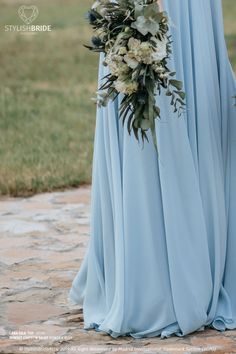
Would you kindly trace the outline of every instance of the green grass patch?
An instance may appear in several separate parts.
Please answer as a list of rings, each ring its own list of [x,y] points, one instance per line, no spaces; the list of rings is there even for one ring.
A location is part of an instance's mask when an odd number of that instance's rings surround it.
[[[17,13],[18,7],[23,4],[17,0],[0,1],[1,12],[0,17],[1,30],[0,43],[1,52],[0,61],[0,159],[1,163],[0,172],[0,194],[7,194],[17,196],[24,196],[45,191],[78,186],[82,184],[91,182],[91,170],[95,121],[95,106],[91,99],[97,87],[97,72],[98,56],[90,53],[81,45],[89,41],[91,32],[84,18],[84,14],[92,1],[82,0],[33,1],[39,7],[39,15],[34,24],[52,24],[52,32],[32,35],[25,35],[14,32],[4,32],[4,24],[18,25],[23,24]],[[232,64],[236,70],[236,27],[234,15],[236,11],[236,0],[223,0],[224,7],[226,39]]]
[[[90,100],[97,86],[97,56],[90,53],[81,45],[88,41],[91,33],[84,18],[85,13],[89,5],[88,0],[72,1],[35,1],[40,13],[34,24],[52,24],[52,32],[33,35],[26,35],[1,31],[0,44],[1,49],[0,66],[0,77],[1,81],[0,96],[0,158],[1,162],[0,175],[0,193],[17,196],[77,186],[84,183],[89,183],[91,179],[91,168],[95,122],[95,104]],[[22,23],[17,14],[17,10],[21,4],[17,1],[0,1],[1,11],[1,25],[7,24],[18,25]]]

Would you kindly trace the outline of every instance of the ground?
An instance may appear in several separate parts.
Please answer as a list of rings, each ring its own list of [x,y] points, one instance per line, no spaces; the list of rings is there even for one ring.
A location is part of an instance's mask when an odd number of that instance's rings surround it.
[[[90,44],[91,31],[84,17],[93,0],[34,0],[33,4],[38,7],[39,15],[33,24],[38,25],[44,24],[52,26],[52,31],[48,33],[40,33],[33,35],[24,35],[17,32],[4,32],[4,25],[22,25],[22,21],[18,15],[18,10],[24,0],[0,0],[0,53],[0,157],[1,164],[0,173],[0,194],[22,196],[68,187],[72,187],[91,182],[91,170],[95,121],[95,105],[91,98],[95,96],[97,85],[97,77],[98,55],[87,50],[82,44]],[[225,36],[233,69],[236,73],[236,0],[223,0],[225,27]]]
[[[0,294],[1,298],[0,311],[0,353],[14,354],[19,353],[80,353],[84,352],[95,353],[106,353],[110,352],[123,353],[192,353],[197,352],[212,353],[236,353],[236,331],[229,331],[221,332],[210,329],[194,333],[183,338],[174,337],[167,339],[154,338],[137,340],[129,337],[114,339],[108,335],[83,329],[83,315],[80,307],[70,305],[67,301],[67,296],[72,281],[78,270],[84,255],[88,242],[89,230],[91,190],[90,185],[85,187],[66,191],[42,194],[27,198],[1,198],[0,203],[0,232],[1,236],[0,263]]]

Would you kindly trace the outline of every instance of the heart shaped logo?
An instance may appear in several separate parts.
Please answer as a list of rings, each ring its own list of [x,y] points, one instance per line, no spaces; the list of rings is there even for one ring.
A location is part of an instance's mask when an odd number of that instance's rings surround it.
[[[34,21],[37,17],[39,13],[37,6],[33,5],[29,6],[25,5],[22,5],[18,10],[19,17],[28,25]]]

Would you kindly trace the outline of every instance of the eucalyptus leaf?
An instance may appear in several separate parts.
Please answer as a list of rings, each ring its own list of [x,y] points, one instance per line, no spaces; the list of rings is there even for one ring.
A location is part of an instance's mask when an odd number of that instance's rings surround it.
[[[178,80],[171,79],[170,81],[169,79],[169,83],[173,86],[179,90],[182,90],[183,86],[182,82]]]
[[[152,19],[148,19],[143,16],[138,16],[136,21],[131,24],[131,27],[137,30],[143,35],[145,36],[146,35],[150,32],[153,36],[156,35],[159,30],[159,23]]]
[[[179,95],[182,100],[185,100],[186,96],[186,93],[182,91],[173,91],[178,95]]]

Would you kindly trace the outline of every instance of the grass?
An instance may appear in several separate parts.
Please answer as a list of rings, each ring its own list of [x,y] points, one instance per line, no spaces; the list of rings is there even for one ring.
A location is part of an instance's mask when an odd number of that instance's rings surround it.
[[[7,1],[0,0],[1,13],[0,18],[1,29],[0,44],[1,51],[0,64],[0,162],[0,194],[5,195],[24,196],[45,191],[78,186],[82,184],[91,182],[91,168],[95,122],[95,106],[90,99],[97,87],[97,56],[88,52],[81,44],[88,42],[91,33],[83,16],[92,1],[84,0],[60,0],[47,2],[46,0],[34,1],[34,5],[38,6],[40,14],[34,24],[52,24],[52,32],[30,35],[24,35],[14,32],[5,32],[3,28],[5,24],[19,25],[23,23],[16,14],[21,2],[15,0]],[[236,26],[234,16],[236,9],[235,0],[223,0],[224,5],[226,38],[233,67],[236,69],[236,54],[233,50],[236,46]]]
[[[0,59],[0,76],[1,80],[0,101],[0,159],[1,163],[0,174],[0,194],[29,195],[37,192],[48,191],[60,188],[77,186],[90,181],[93,139],[95,118],[95,106],[90,98],[96,88],[97,82],[97,56],[89,54],[82,44],[89,40],[90,35],[87,24],[83,17],[89,5],[87,0],[68,0],[47,2],[42,0],[33,3],[39,7],[40,14],[35,24],[52,24],[52,33],[37,34],[32,36],[6,32],[1,32],[0,46],[2,55]],[[17,17],[18,2],[0,2],[1,10],[1,22],[5,24],[21,24],[21,20]]]
[[[222,0],[223,6],[224,16],[225,32],[225,36],[228,49],[229,55],[234,71],[236,72],[236,23],[235,19],[236,13],[236,4],[235,0]]]

